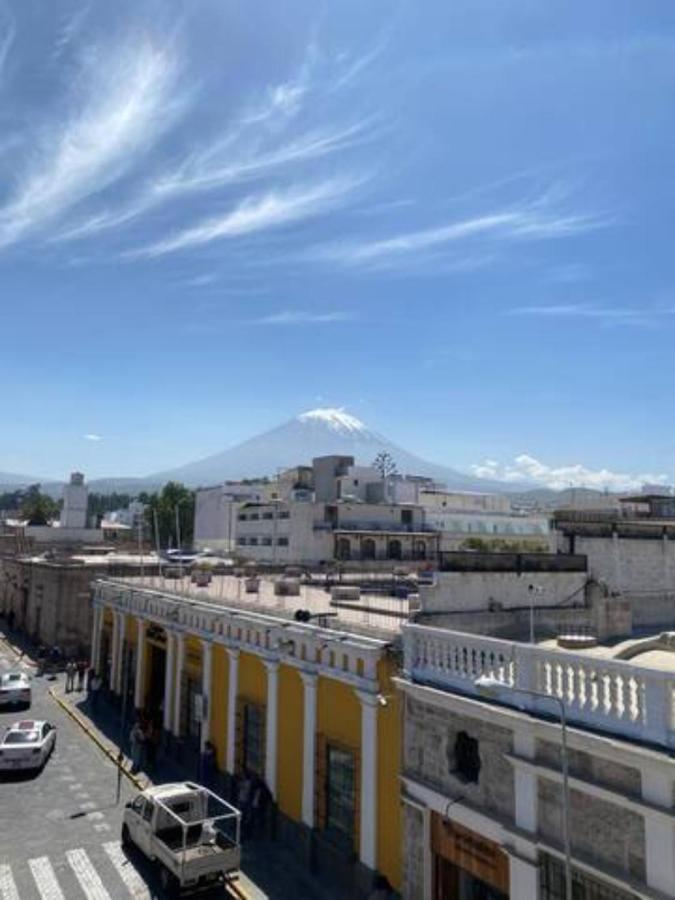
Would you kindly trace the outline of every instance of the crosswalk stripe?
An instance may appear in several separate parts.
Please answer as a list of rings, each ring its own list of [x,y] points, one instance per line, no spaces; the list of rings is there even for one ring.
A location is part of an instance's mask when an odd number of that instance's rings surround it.
[[[4,900],[20,900],[19,894],[9,865],[0,865],[0,897]]]
[[[41,857],[29,860],[28,864],[34,879],[42,900],[65,900],[65,897],[59,885],[52,865],[47,857]]]
[[[88,900],[111,900],[110,896],[105,888],[101,879],[92,864],[86,852],[82,849],[77,849],[66,852],[66,857],[77,878]]]
[[[109,842],[103,845],[106,852],[118,873],[128,888],[131,896],[139,899],[150,900],[151,895],[143,879],[135,869],[118,842]]]

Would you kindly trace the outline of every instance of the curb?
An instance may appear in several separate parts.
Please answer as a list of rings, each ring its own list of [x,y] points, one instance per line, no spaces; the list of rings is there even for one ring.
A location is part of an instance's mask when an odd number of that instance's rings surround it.
[[[1,643],[20,660],[31,667],[36,668],[37,664],[23,651],[9,641],[7,637],[3,635],[0,639],[0,643]]]
[[[144,790],[146,786],[142,781],[127,768],[119,762],[118,757],[101,739],[94,729],[91,728],[84,719],[73,709],[71,705],[57,694],[54,688],[50,688],[48,692],[51,697],[88,736],[98,747],[117,767],[139,791]]]

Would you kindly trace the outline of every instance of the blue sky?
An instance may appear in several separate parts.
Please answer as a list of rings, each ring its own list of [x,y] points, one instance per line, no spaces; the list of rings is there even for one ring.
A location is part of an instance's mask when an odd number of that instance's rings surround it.
[[[0,277],[4,384],[0,470],[60,476],[77,466],[89,474],[144,474],[213,452],[311,407],[342,406],[409,449],[456,467],[508,474],[530,464],[514,461],[526,454],[547,472],[582,464],[588,483],[638,483],[645,475],[674,479],[672,399],[675,384],[672,219],[675,196],[675,8],[671,3],[469,0],[410,2],[189,2],[25,0],[0,4]]]

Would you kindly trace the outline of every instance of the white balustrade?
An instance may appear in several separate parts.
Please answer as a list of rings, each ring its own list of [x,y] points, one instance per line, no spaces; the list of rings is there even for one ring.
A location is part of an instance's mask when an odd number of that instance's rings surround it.
[[[493,677],[516,689],[531,690],[557,697],[565,703],[569,720],[601,730],[675,748],[675,673],[645,668],[626,661],[607,659],[492,638],[460,633],[427,626],[411,624],[404,627],[404,669],[413,681],[475,694],[474,682],[480,675]],[[499,700],[538,712],[556,712],[546,701],[527,697],[523,694],[510,695],[507,686]]]

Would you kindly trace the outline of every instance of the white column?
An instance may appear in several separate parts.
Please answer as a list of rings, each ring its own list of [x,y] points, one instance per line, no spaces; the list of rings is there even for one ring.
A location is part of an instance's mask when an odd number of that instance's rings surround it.
[[[227,730],[226,757],[226,769],[229,774],[234,775],[236,760],[236,721],[238,686],[238,669],[239,653],[238,649],[227,648],[229,662],[228,681]]]
[[[110,681],[110,688],[113,693],[118,693],[119,669],[119,654],[120,632],[119,624],[120,616],[117,610],[113,610],[112,635],[111,658]]]
[[[127,615],[121,611],[118,615],[119,631],[117,650],[117,679],[116,692],[121,696],[124,685],[124,673],[123,669],[124,665],[124,655],[126,632]]]
[[[645,835],[646,881],[649,886],[661,892],[666,896],[675,896],[675,817],[667,813],[673,813],[673,779],[668,773],[664,773],[663,769],[654,767],[653,769],[642,769],[642,797],[650,803],[664,808],[664,813],[647,812],[644,817]]]
[[[104,608],[96,604],[93,608],[93,622],[91,646],[91,666],[96,673],[100,673],[101,666],[100,665],[101,641],[104,612]]]
[[[537,864],[515,855],[509,855],[509,896],[521,900],[536,900],[539,896],[539,868]]]
[[[304,687],[303,696],[303,750],[302,771],[303,775],[302,790],[302,822],[310,828],[314,827],[315,798],[316,742],[317,679],[315,674],[300,672]]]
[[[181,714],[182,692],[182,678],[185,656],[185,635],[179,632],[174,635],[174,646],[175,652],[172,656],[172,661],[175,655],[175,668],[173,698],[173,706],[171,723],[168,727],[172,729],[174,735],[178,737],[181,733]]]
[[[377,827],[377,722],[378,700],[376,694],[356,691],[361,704],[361,779],[360,792],[361,796],[360,839],[360,861],[371,869],[376,869]]]
[[[175,694],[174,687],[174,665],[175,647],[177,636],[167,630],[166,635],[165,676],[163,707],[163,727],[166,732],[171,731],[172,723],[173,719],[172,714],[172,706]]]
[[[202,640],[202,710],[203,716],[201,726],[201,749],[203,752],[206,742],[210,740],[211,698],[212,670],[212,660],[213,644],[207,640]]]
[[[142,709],[144,705],[145,693],[144,695],[145,667],[145,637],[147,624],[145,620],[137,618],[136,666],[134,696],[134,705],[136,709]]]
[[[535,771],[516,765],[514,773],[515,813],[515,822],[519,828],[532,833],[536,833],[538,829],[537,817],[538,813],[538,779]],[[533,734],[523,731],[515,731],[514,736],[514,750],[517,756],[529,759],[534,759],[536,754],[535,740]]]
[[[277,765],[278,721],[278,677],[279,663],[275,661],[265,661],[265,666],[267,670],[267,694],[266,717],[266,756],[265,773],[267,786],[273,798],[276,799],[277,791]]]

